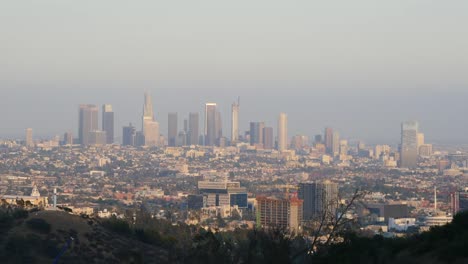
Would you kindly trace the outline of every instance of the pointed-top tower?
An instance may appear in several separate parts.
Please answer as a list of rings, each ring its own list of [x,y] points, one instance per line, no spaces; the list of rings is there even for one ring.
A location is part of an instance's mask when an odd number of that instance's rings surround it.
[[[142,130],[144,138],[144,145],[149,146],[157,146],[159,143],[159,124],[154,117],[153,106],[151,97],[148,92],[145,92],[144,97],[144,101],[142,121]]]
[[[152,100],[151,97],[148,92],[145,92],[144,97],[143,117],[144,120],[149,120],[154,121],[154,117]]]

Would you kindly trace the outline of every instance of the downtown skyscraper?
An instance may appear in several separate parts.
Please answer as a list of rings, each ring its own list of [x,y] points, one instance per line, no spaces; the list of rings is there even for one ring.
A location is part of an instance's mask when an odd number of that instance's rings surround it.
[[[112,105],[108,104],[104,104],[102,108],[103,113],[102,114],[102,130],[107,133],[106,134],[106,143],[109,144],[113,144],[114,142],[114,113],[112,109]]]
[[[299,184],[298,197],[299,199],[303,200],[303,212],[304,220],[311,220],[322,217],[324,213],[330,216],[335,214],[335,211],[339,203],[338,188],[337,184],[327,180],[323,182],[308,182]]]
[[[215,103],[206,103],[205,106],[205,114],[204,135],[204,145],[207,146],[214,146],[216,142],[217,136],[219,132],[217,129],[218,118],[217,109],[217,104]]]
[[[266,149],[273,149],[274,145],[273,128],[271,127],[264,127],[263,130],[263,148]]]
[[[124,126],[123,128],[122,145],[125,146],[135,146],[136,144],[136,128],[132,126],[131,122],[128,126]]]
[[[188,144],[191,145],[198,145],[199,143],[199,113],[193,112],[191,113],[189,113],[188,128]]]
[[[29,147],[33,147],[34,146],[33,135],[33,130],[32,128],[28,128],[26,129],[25,146],[29,148]]]
[[[335,157],[339,155],[340,147],[340,137],[339,132],[335,131],[333,131],[332,136],[332,152],[330,154],[334,157]]]
[[[144,103],[142,121],[142,135],[144,138],[144,140],[138,140],[143,142],[145,146],[159,146],[159,139],[160,135],[159,130],[159,123],[155,121],[153,110],[153,106],[151,96],[145,91],[144,99]]]
[[[87,146],[91,144],[90,137],[90,133],[98,130],[98,107],[95,105],[87,104],[83,104],[79,106],[79,130],[78,132],[80,144],[84,146]]]
[[[231,144],[234,144],[238,142],[239,140],[239,114],[240,106],[239,101],[233,103],[231,109]]]
[[[250,125],[250,145],[253,146],[261,146],[263,149],[263,145],[264,131],[265,126],[264,122],[251,122]]]
[[[288,136],[287,119],[287,115],[284,113],[280,113],[278,121],[278,150],[281,151],[287,150],[288,146]]]
[[[176,146],[177,142],[177,138],[178,122],[178,115],[176,112],[172,112],[168,114],[168,145],[174,147],[172,146]]]
[[[221,145],[220,141],[223,137],[223,130],[221,114],[219,111],[216,111],[215,124],[216,135],[215,138],[215,145],[219,146]]]
[[[330,155],[333,155],[333,136],[333,129],[329,127],[326,127],[324,133],[324,141],[325,143],[326,153]]]
[[[400,156],[400,167],[405,168],[416,168],[418,159],[418,134],[419,126],[418,122],[414,121],[406,121],[401,124],[401,133]]]

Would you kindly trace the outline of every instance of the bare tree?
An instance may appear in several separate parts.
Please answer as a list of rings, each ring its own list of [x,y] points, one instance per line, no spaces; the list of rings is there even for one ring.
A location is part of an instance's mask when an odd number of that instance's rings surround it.
[[[337,240],[339,236],[354,219],[348,219],[346,216],[354,206],[356,202],[364,197],[367,193],[356,189],[353,194],[346,203],[340,205],[340,198],[331,200],[324,204],[321,211],[312,222],[311,230],[310,234],[313,238],[311,244],[307,247],[293,255],[292,260],[296,259],[303,254],[315,254],[319,249],[324,250],[331,244]],[[325,240],[321,240],[321,238],[325,238]]]

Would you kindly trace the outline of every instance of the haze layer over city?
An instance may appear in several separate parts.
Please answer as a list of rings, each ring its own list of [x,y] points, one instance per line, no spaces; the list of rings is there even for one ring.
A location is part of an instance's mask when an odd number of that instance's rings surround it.
[[[330,1],[183,1],[41,1],[14,1],[0,5],[0,263],[382,263],[468,263],[468,124],[465,120],[468,109],[468,2],[464,1]]]
[[[246,129],[251,120],[274,121],[278,112],[288,112],[291,133],[313,135],[326,126],[336,127],[351,138],[397,144],[399,123],[403,120],[419,120],[429,139],[443,143],[467,142],[468,126],[466,122],[456,122],[452,119],[468,111],[463,99],[467,97],[468,37],[466,10],[468,3],[459,0],[449,5],[435,1],[393,1],[386,3],[371,1],[341,1],[330,3],[267,1],[238,1],[229,4],[211,0],[180,4],[145,1],[131,6],[124,1],[84,1],[73,3],[46,0],[39,3],[18,1],[3,4],[0,13],[2,40],[0,71],[0,87],[3,100],[0,111],[9,114],[0,116],[2,137],[18,137],[26,127],[34,127],[37,136],[50,137],[64,130],[76,131],[76,124],[70,117],[75,115],[79,103],[111,104],[115,107],[117,124],[138,123],[141,112],[140,104],[142,91],[149,90],[154,98],[155,112],[164,131],[167,112],[202,112],[204,102],[217,102],[224,117],[228,117],[231,103],[240,95],[243,109],[240,119],[240,129]],[[228,128],[228,119],[224,118],[224,127]]]

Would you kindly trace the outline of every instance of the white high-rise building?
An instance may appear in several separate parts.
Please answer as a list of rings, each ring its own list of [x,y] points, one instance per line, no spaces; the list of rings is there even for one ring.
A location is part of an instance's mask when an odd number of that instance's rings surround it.
[[[278,121],[278,150],[281,151],[287,150],[288,143],[287,126],[287,115],[284,113],[280,113],[280,115]]]
[[[216,126],[217,116],[217,104],[215,103],[206,103],[205,106],[205,114],[204,135],[204,145],[207,146],[214,146],[216,142],[217,137],[216,139],[218,133],[219,133],[219,127]],[[217,130],[218,127],[218,131]]]
[[[239,140],[239,109],[240,105],[239,102],[236,102],[232,104],[231,123],[231,142],[234,143],[238,142]]]
[[[159,132],[159,123],[155,121],[153,110],[153,106],[151,97],[146,91],[144,97],[144,102],[142,122],[142,133],[144,137],[144,146],[159,146],[160,133]]]

